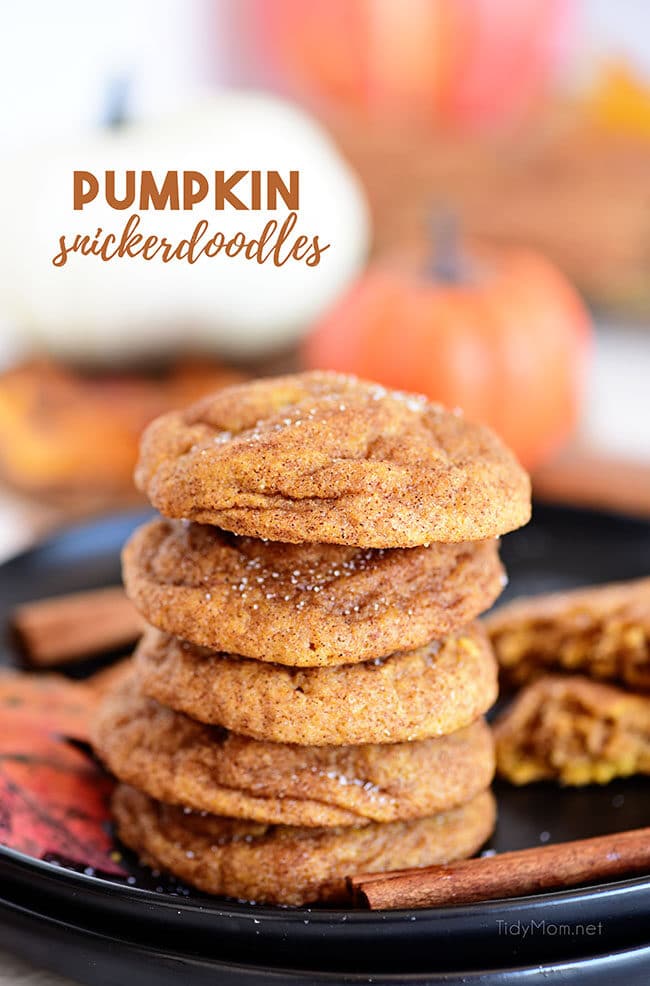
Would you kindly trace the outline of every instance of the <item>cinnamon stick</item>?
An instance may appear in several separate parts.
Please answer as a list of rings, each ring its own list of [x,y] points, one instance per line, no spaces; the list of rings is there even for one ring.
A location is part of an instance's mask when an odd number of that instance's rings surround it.
[[[46,668],[129,646],[137,640],[143,630],[143,620],[120,586],[83,592],[25,603],[14,611],[10,626],[13,638],[25,663],[35,667]]]
[[[650,464],[620,459],[579,448],[571,448],[560,457],[537,470],[532,476],[534,496],[541,501],[615,511],[633,516],[650,517]]]
[[[349,888],[357,902],[372,909],[394,909],[442,906],[529,895],[540,891],[570,887],[589,881],[642,873],[650,873],[650,827],[599,837],[531,848],[439,866],[382,873],[361,874],[348,879]]]

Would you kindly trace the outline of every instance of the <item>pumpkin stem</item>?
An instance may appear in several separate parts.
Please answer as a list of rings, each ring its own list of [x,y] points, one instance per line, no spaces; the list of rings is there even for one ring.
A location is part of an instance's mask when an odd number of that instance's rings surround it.
[[[132,92],[132,80],[127,75],[117,75],[109,80],[105,97],[104,122],[107,127],[114,130],[122,129],[129,118],[129,105]]]
[[[430,220],[430,234],[432,246],[432,250],[428,273],[436,280],[452,284],[461,282],[464,278],[464,270],[465,266],[460,245],[460,225],[456,212],[448,208],[440,208],[434,211]]]

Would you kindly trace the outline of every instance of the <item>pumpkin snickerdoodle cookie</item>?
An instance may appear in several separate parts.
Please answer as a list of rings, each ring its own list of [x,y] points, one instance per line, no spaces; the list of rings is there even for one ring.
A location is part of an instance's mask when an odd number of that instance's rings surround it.
[[[636,580],[578,589],[516,600],[498,609],[485,620],[500,666],[504,682],[509,685],[519,686],[548,671],[583,672],[594,678],[616,681],[637,689],[650,690],[650,577]]]
[[[422,817],[449,809],[470,800],[490,784],[495,770],[491,731],[482,719],[450,736],[411,743],[329,747],[313,747],[262,742],[236,735],[218,727],[206,726],[139,694],[135,682],[128,680],[100,706],[94,729],[94,749],[114,775],[158,800],[216,814],[262,822],[309,826],[361,825]]]
[[[206,892],[262,902],[294,905],[344,896],[345,876],[357,872],[381,871],[440,864],[472,855],[486,841],[494,826],[495,808],[493,796],[487,790],[461,807],[420,819],[387,823],[374,823],[361,827],[311,828],[273,825],[190,812],[155,801],[130,786],[120,784],[113,795],[112,809],[119,837],[149,866],[169,871]]]
[[[420,397],[391,391],[353,377],[315,372],[256,381],[225,389],[185,410],[161,416],[143,434],[136,483],[163,515],[213,524],[239,534],[290,542],[320,542],[384,548],[494,538],[527,522],[530,515],[530,481],[514,456],[491,431]]]
[[[493,654],[483,630],[476,624],[438,643],[433,642],[418,649],[369,662],[333,667],[296,669],[206,650],[149,628],[136,649],[135,664],[141,689],[149,696],[200,721],[221,725],[232,731],[261,740],[312,745],[346,745],[408,741],[444,735],[465,727],[489,709],[497,696],[497,669]]]
[[[235,535],[211,526],[156,519],[137,530],[123,552],[123,573],[128,594],[149,622],[165,631],[211,649],[289,665],[308,666],[349,663],[371,659],[426,644],[464,626],[495,601],[503,585],[503,571],[498,558],[498,543],[493,540],[471,544],[434,544],[429,547],[398,549],[361,549],[340,545],[275,543]]]
[[[474,619],[493,603],[504,583],[496,539],[530,517],[530,482],[515,458],[492,432],[416,395],[395,392],[348,376],[317,372],[257,381],[229,389],[153,422],[143,437],[135,481],[165,517],[146,524],[125,547],[123,559],[126,590],[149,622],[128,674],[104,699],[93,728],[96,752],[120,781],[112,799],[117,834],[149,866],[167,870],[206,892],[270,903],[295,904],[340,898],[349,874],[435,865],[470,856],[482,845],[494,826],[495,804],[489,788],[494,768],[493,736],[481,718],[496,698],[498,667],[487,634]]]
[[[517,785],[544,779],[556,779],[567,785],[582,785],[590,783],[606,783],[616,777],[650,773],[650,696],[635,695],[618,688],[577,676],[544,676],[522,690],[495,725],[499,773]]]

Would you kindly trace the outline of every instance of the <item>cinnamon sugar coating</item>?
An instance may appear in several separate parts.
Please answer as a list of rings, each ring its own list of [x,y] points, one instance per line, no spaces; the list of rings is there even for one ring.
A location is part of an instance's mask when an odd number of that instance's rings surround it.
[[[491,431],[414,395],[388,391],[376,385],[334,373],[313,372],[257,381],[227,388],[185,410],[161,416],[145,430],[135,482],[163,515],[209,523],[240,534],[286,542],[319,542],[381,548],[424,545],[435,541],[460,542],[494,538],[527,522],[530,515],[530,482],[516,458]]]
[[[155,801],[131,787],[120,784],[113,795],[112,808],[119,838],[139,855],[144,864],[169,871],[205,892],[267,903],[294,905],[343,897],[346,875],[440,864],[473,855],[488,838],[495,823],[495,802],[490,792],[483,792],[464,806],[426,818],[403,822],[371,824],[364,827],[310,828],[265,824],[191,813]]]
[[[448,737],[401,744],[325,747],[314,747],[262,742],[233,734],[222,728],[200,724],[139,694],[135,682],[127,680],[103,701],[93,729],[93,747],[114,775],[160,801],[211,813],[256,821],[313,827],[356,825],[424,817],[466,802],[490,785],[494,771],[492,734],[483,719]]]
[[[287,665],[310,666],[350,663],[383,657],[399,650],[412,649],[463,627],[492,604],[501,591],[504,579],[496,541],[400,549],[361,549],[339,545],[278,543],[237,536],[211,526],[156,519],[137,530],[123,552],[123,573],[128,594],[148,621],[158,628],[205,647]]]
[[[476,623],[444,641],[375,661],[332,667],[297,669],[205,650],[152,629],[147,630],[135,653],[135,665],[141,691],[159,702],[197,719],[256,739],[310,745],[346,745],[401,742],[446,735],[467,726],[489,709],[497,695],[497,665],[484,632]]]

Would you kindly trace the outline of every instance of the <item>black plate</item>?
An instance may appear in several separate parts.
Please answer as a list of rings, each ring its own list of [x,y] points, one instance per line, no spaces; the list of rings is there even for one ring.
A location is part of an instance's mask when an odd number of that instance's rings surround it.
[[[269,908],[208,897],[172,881],[156,877],[130,860],[130,882],[89,876],[0,847],[0,942],[88,983],[101,984],[135,981],[163,986],[184,976],[189,983],[443,982],[461,981],[488,983],[524,981],[537,971],[561,973],[562,981],[646,983],[650,976],[650,877],[514,900],[434,910],[370,913],[341,910]],[[537,508],[533,524],[503,541],[503,556],[511,577],[506,597],[579,584],[646,575],[650,570],[650,524],[561,509]],[[639,778],[578,790],[560,790],[548,784],[518,789],[498,785],[499,824],[490,848],[500,851],[648,825],[650,781]],[[116,582],[119,578],[119,547],[144,515],[126,515],[70,530],[0,568],[0,618],[5,622],[16,602]]]

